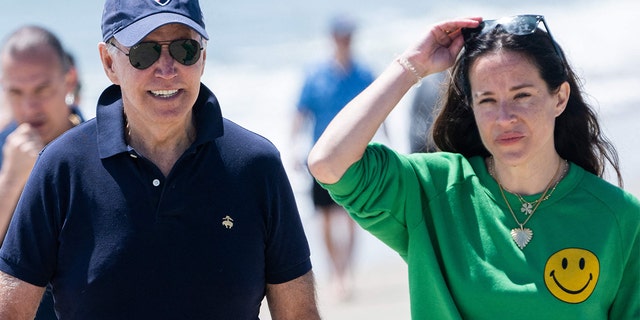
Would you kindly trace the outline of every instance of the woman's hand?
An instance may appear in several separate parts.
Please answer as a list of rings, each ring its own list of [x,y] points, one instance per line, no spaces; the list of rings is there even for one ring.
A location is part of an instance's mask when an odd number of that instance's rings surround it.
[[[424,37],[413,46],[408,49],[398,58],[397,63],[393,62],[374,82],[348,104],[336,115],[312,149],[308,157],[308,166],[311,173],[318,181],[329,184],[339,181],[349,167],[363,156],[367,146],[381,125],[389,114],[415,82],[415,76],[421,78],[431,73],[439,72],[451,66],[456,59],[464,44],[460,28],[472,28],[477,27],[482,19],[477,17],[457,19],[435,24]]]
[[[461,31],[462,28],[476,28],[483,19],[480,17],[470,17],[468,18],[460,18],[438,23],[430,27],[426,35],[413,46],[407,49],[401,56],[407,60],[416,70],[421,77],[422,77],[442,71],[452,66],[461,50],[464,45],[464,40]]]

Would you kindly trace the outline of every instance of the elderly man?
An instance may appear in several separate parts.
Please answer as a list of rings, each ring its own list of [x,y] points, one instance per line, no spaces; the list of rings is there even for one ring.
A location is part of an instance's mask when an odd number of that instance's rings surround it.
[[[257,319],[265,293],[273,319],[318,319],[309,249],[290,186],[277,151],[270,142],[222,117],[218,102],[212,92],[199,82],[205,66],[207,34],[198,0],[106,0],[102,23],[103,42],[98,47],[105,72],[114,85],[105,90],[98,101],[96,118],[72,130],[43,151],[25,188],[0,253],[0,317],[31,318],[46,283],[52,282],[57,314],[65,319]]]

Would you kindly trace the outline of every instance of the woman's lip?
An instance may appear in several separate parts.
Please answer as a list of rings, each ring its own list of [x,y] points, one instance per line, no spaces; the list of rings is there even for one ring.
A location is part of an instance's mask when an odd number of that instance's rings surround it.
[[[508,134],[504,134],[500,135],[496,138],[496,142],[503,144],[510,144],[515,143],[523,139],[524,137],[523,135],[514,133],[510,133]]]

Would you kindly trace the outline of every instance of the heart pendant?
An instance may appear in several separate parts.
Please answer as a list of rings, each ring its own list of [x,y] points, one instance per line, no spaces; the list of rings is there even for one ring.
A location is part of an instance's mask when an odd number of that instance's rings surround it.
[[[533,233],[531,229],[527,228],[519,227],[521,228],[515,228],[511,230],[511,235],[513,239],[520,249],[522,250],[530,241],[532,239]]]

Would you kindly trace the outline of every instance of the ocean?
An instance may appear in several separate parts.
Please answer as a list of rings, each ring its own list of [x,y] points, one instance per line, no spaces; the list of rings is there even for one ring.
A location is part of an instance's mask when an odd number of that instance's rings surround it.
[[[313,208],[308,198],[309,175],[291,169],[292,157],[303,157],[308,147],[291,146],[290,127],[304,67],[330,54],[331,48],[327,33],[327,21],[335,13],[349,13],[357,19],[359,26],[354,45],[357,57],[370,66],[375,72],[379,72],[435,22],[456,16],[482,16],[489,19],[518,14],[543,14],[553,34],[584,81],[584,85],[602,119],[603,130],[618,148],[627,189],[640,196],[640,153],[637,149],[640,94],[639,38],[632,33],[640,7],[638,0],[603,1],[587,0],[541,0],[524,3],[507,0],[485,1],[463,0],[456,1],[380,0],[334,0],[312,1],[282,0],[263,1],[247,0],[225,1],[201,1],[210,38],[203,82],[215,92],[221,104],[224,116],[268,138],[280,149],[295,192],[314,254],[314,264],[320,277],[326,274],[318,222],[312,213]],[[37,24],[48,28],[58,35],[66,47],[76,58],[83,87],[81,109],[88,118],[95,116],[95,103],[102,90],[109,85],[98,57],[97,45],[101,38],[100,28],[102,1],[70,0],[58,1],[25,0],[17,1],[4,0],[0,12],[0,39],[23,24]],[[412,96],[411,91],[388,118],[389,144],[400,151],[408,150],[408,103]],[[376,241],[364,235],[358,245],[359,264],[378,263],[390,257],[400,259]]]
[[[326,33],[327,21],[333,13],[345,12],[354,16],[360,24],[355,44],[357,56],[379,72],[399,53],[426,30],[431,23],[451,17],[473,15],[491,18],[524,13],[538,13],[544,15],[557,41],[562,45],[570,59],[585,79],[585,85],[599,102],[601,108],[609,110],[615,104],[638,101],[638,90],[626,90],[638,87],[638,73],[640,66],[636,56],[640,41],[629,32],[640,8],[640,3],[634,0],[604,1],[563,1],[543,0],[522,4],[507,0],[482,1],[466,0],[455,1],[381,0],[360,1],[352,0],[299,1],[291,0],[258,1],[244,0],[211,2],[202,0],[201,4],[211,39],[208,46],[207,65],[203,80],[220,97],[224,114],[269,136],[269,124],[280,122],[281,111],[291,109],[299,89],[304,64],[326,57],[330,49]],[[68,0],[64,1],[21,0],[17,1],[3,1],[0,17],[0,40],[23,23],[41,25],[54,31],[77,59],[83,84],[83,108],[89,117],[95,115],[94,104],[99,94],[109,83],[103,72],[98,56],[97,44],[101,39],[100,23],[103,1]],[[626,91],[611,97],[614,87],[620,87]],[[273,121],[264,121],[268,115],[278,117]]]

